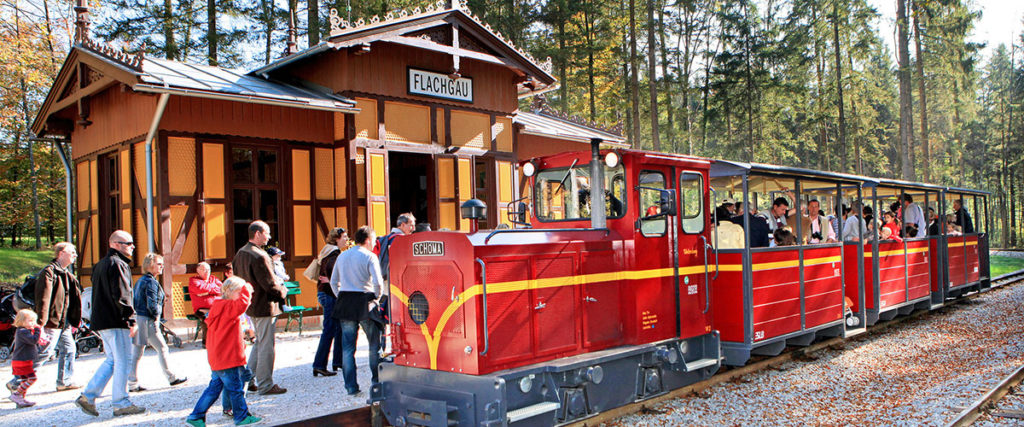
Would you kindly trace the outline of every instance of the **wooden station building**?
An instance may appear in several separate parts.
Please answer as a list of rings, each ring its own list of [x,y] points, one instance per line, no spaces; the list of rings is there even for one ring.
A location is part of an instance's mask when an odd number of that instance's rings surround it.
[[[298,304],[316,307],[316,286],[300,275],[334,225],[352,230],[367,223],[384,236],[399,213],[410,212],[436,229],[469,231],[469,220],[459,218],[459,203],[475,197],[489,204],[489,218],[480,228],[492,228],[508,221],[505,212],[520,193],[517,160],[561,151],[586,149],[590,139],[597,137],[616,147],[626,145],[617,132],[578,122],[534,103],[533,112],[519,112],[520,100],[557,88],[548,60],[543,65],[508,42],[460,5],[441,4],[349,24],[332,12],[330,39],[250,72],[129,55],[89,40],[87,9],[80,7],[77,39],[32,126],[36,135],[53,137],[70,145],[74,238],[79,250],[79,272],[83,285],[90,286],[91,267],[107,252],[106,239],[114,229],[129,229],[137,243],[134,274],[140,274],[141,257],[149,250],[164,255],[166,268],[162,282],[169,297],[167,311],[179,319],[192,311],[181,295],[197,263],[206,260],[220,272],[246,240],[248,223],[261,218],[272,227],[272,243],[287,252],[286,265],[294,280],[303,281]]]

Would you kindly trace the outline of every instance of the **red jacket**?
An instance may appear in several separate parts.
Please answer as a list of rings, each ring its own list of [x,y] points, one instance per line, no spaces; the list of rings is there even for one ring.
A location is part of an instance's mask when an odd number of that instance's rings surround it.
[[[207,309],[211,308],[215,299],[221,295],[221,281],[211,273],[205,281],[198,276],[194,276],[189,279],[188,289],[194,311],[201,309]]]
[[[251,300],[251,292],[245,288],[238,290],[238,298],[233,300],[216,299],[205,321],[208,326],[207,346],[208,358],[211,369],[217,371],[242,366],[246,364],[240,324],[240,317],[247,309]]]

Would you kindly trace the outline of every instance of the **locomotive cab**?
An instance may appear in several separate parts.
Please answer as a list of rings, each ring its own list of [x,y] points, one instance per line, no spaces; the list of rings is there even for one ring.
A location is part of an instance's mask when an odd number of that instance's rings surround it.
[[[523,162],[527,208],[519,212],[516,228],[461,233],[441,231],[418,233],[396,239],[391,248],[391,296],[394,362],[380,365],[380,383],[370,393],[393,425],[552,425],[580,420],[607,409],[652,397],[710,377],[720,366],[718,334],[712,330],[708,283],[707,160],[627,150],[603,151],[596,146],[589,152],[562,154]],[[466,214],[482,207],[473,205]]]

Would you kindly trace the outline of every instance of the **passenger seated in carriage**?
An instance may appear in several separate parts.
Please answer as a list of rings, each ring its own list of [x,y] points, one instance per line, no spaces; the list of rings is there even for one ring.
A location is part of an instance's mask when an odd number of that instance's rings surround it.
[[[773,231],[775,246],[797,246],[797,239],[795,234],[790,227],[784,226]]]
[[[742,249],[745,244],[745,237],[743,228],[729,220],[730,216],[730,212],[723,206],[719,206],[715,211],[714,217],[712,218],[713,228],[712,243],[719,249]]]

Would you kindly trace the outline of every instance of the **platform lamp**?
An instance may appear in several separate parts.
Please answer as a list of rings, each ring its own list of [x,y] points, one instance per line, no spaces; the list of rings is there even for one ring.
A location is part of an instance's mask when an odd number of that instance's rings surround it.
[[[461,214],[462,218],[471,220],[470,227],[470,232],[474,233],[478,231],[478,223],[477,221],[486,219],[487,215],[487,208],[485,203],[478,199],[473,198],[466,201],[460,206]]]

